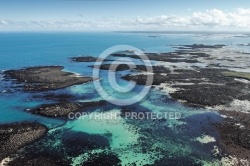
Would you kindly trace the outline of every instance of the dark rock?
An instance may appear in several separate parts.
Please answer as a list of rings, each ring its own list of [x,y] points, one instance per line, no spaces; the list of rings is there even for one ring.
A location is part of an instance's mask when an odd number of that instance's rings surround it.
[[[48,129],[43,125],[34,123],[22,122],[24,123],[16,123],[10,124],[0,125],[0,159],[2,159],[22,148],[27,145],[30,144],[35,141],[42,137],[46,134]]]
[[[47,94],[41,97],[44,99],[49,100],[63,101],[66,101],[71,100],[75,98],[73,95],[67,94],[58,94],[50,93],[48,94]]]
[[[227,71],[223,69],[215,69],[203,68],[205,69],[189,70],[177,69],[173,70],[178,74],[167,74],[169,75],[154,74],[153,85],[158,85],[162,83],[168,83],[173,85],[171,86],[180,90],[170,94],[173,98],[187,101],[189,104],[193,105],[204,106],[208,106],[223,105],[228,104],[234,100],[232,99],[242,99],[242,98],[246,99],[250,94],[245,92],[249,92],[249,88],[246,83],[239,82],[234,80],[234,78],[222,76],[221,72]],[[129,81],[131,80],[135,82],[140,85],[145,85],[146,83],[147,75],[143,74],[136,75],[128,75],[121,77],[124,79]],[[193,84],[182,85],[178,84],[174,84],[175,82],[180,83],[191,83]]]
[[[84,133],[82,132],[78,132],[68,131],[63,134],[62,139],[63,146],[65,147],[66,151],[69,156],[73,156],[75,157],[81,154],[90,150],[99,149],[101,148],[102,149],[108,148],[110,146],[109,142],[109,138],[106,137],[101,135]]]
[[[197,63],[200,61],[192,59],[187,59],[179,56],[175,54],[169,53],[155,54],[157,53],[147,53],[146,56],[147,56],[149,60],[159,61],[175,63],[183,62],[188,63]],[[136,59],[141,59],[140,57],[136,55],[124,54],[112,54],[112,56],[119,57],[128,57]]]
[[[75,74],[67,72],[62,71],[63,67],[61,66],[44,66],[42,67],[36,67],[26,68],[18,70],[9,70],[4,72],[6,78],[16,79],[18,83],[23,83],[23,89],[26,91],[37,91],[54,90],[56,89],[65,88],[73,85],[86,83],[93,80],[93,78],[89,77],[77,77]]]
[[[52,158],[47,156],[46,157],[40,156],[39,157],[27,159],[25,158],[20,159],[22,158],[15,159],[9,163],[7,164],[10,166],[66,166],[66,164],[62,164],[64,163],[60,161],[60,160],[56,158]]]
[[[101,60],[103,59],[99,59],[99,60],[98,59],[98,57],[86,56],[81,56],[79,57],[73,57],[70,59],[74,62],[96,62],[98,60],[99,61],[100,60]]]
[[[97,68],[98,67],[103,70],[118,71],[130,70],[131,67],[133,70],[142,71],[147,71],[147,66],[141,65],[137,65],[133,68],[134,67],[127,65],[129,64],[119,64],[115,70],[114,66],[111,66],[111,64],[102,64],[104,65],[96,66],[88,66],[91,67]],[[152,66],[153,71],[151,72],[156,73],[170,73],[170,70],[169,69],[162,66]]]
[[[250,137],[250,117],[249,113],[246,113],[234,111],[220,111],[220,113],[227,116],[228,117],[224,119],[222,123],[217,124],[218,130],[221,136],[221,138],[220,142],[222,145],[226,153],[230,154],[228,155],[236,156],[241,159],[245,159],[249,161],[250,157],[250,141],[249,143]]]
[[[222,48],[226,46],[226,45],[221,44],[215,45],[210,45],[198,44],[194,44],[192,45],[181,45],[178,47],[176,48],[183,49],[201,49],[205,48],[212,49]]]
[[[119,71],[129,70],[130,68],[130,66],[126,64],[119,64],[118,66],[109,64],[101,64],[103,65],[95,66],[88,66],[94,68],[98,68],[102,70]]]
[[[98,154],[91,154],[89,160],[83,163],[82,165],[85,166],[85,165],[94,166],[121,166],[121,162],[119,158],[115,154],[111,153],[100,153]]]
[[[42,105],[30,110],[32,113],[37,114],[48,117],[68,117],[69,113],[80,112],[87,108],[92,107],[98,106],[102,106],[106,104],[106,101],[96,101],[92,102],[65,102],[50,104],[46,104]]]
[[[160,166],[185,166],[183,165],[188,166],[202,166],[202,164],[200,162],[196,161],[189,156],[188,157],[184,156],[179,156],[181,157],[171,157],[173,158],[168,157],[164,157],[164,158],[157,161],[152,165],[151,166],[155,165]]]

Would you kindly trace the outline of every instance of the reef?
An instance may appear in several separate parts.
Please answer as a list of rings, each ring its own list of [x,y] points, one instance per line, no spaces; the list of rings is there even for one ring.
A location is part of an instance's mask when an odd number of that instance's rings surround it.
[[[100,59],[98,60],[98,57],[88,56],[78,56],[80,57],[75,57],[69,58],[72,60],[70,61],[77,62],[96,62],[97,60],[99,61],[103,59]]]
[[[114,65],[108,64],[102,64],[104,65],[94,66],[90,66],[88,67],[98,68],[102,70],[119,71],[130,70],[134,70],[144,72],[148,71],[147,70],[147,66],[141,65],[136,65],[134,66],[126,64],[121,64],[117,65],[119,64],[112,66]],[[170,73],[170,70],[168,68],[161,66],[152,66],[152,72],[155,73]]]
[[[49,104],[45,104],[37,107],[30,110],[30,112],[43,116],[50,117],[68,117],[68,114],[72,112],[73,113],[82,111],[90,107],[102,106],[106,104],[106,102],[104,101],[93,101],[91,102],[65,102]]]
[[[234,99],[249,100],[248,95],[245,94],[250,91],[248,84],[241,82],[235,81],[233,77],[227,77],[222,75],[221,73],[226,71],[225,69],[221,69],[201,68],[202,69],[190,70],[184,70],[176,69],[174,74],[169,74],[165,75],[159,74],[154,74],[153,85],[159,85],[163,83],[167,84],[177,91],[170,93],[170,96],[176,99],[186,101],[189,105],[206,106],[210,106],[223,105],[231,103]],[[148,75],[144,74],[139,74],[137,75],[127,75],[122,77],[123,79],[135,81],[137,84],[144,85],[146,84],[146,80]]]
[[[150,59],[148,60],[159,61],[175,63],[185,62],[186,63],[199,63],[199,61],[195,59],[186,58],[178,55],[185,54],[188,52],[175,52],[173,53],[159,53],[161,54],[153,53],[147,53],[145,54],[147,57],[143,58],[146,60],[146,58]],[[137,59],[141,59],[144,55],[142,56],[141,57],[136,55],[123,53],[118,54],[118,53],[116,54],[112,54],[112,56],[117,57],[127,57]]]
[[[249,161],[250,159],[250,141],[249,143],[250,137],[250,114],[248,113],[241,112],[235,111],[228,111],[222,110],[224,111],[220,111],[221,114],[225,116],[225,117],[222,123],[216,125],[218,125],[219,132],[221,136],[221,141],[222,146],[226,152],[228,154],[232,156],[236,156],[241,159]]]
[[[32,143],[47,134],[48,128],[43,125],[35,123],[21,122],[23,123],[17,123],[0,125],[0,159],[2,160],[12,154],[16,152],[27,145]]]
[[[9,70],[4,72],[5,78],[6,79],[15,79],[18,84],[22,83],[23,85],[23,90],[26,91],[43,91],[59,89],[68,87],[74,85],[86,83],[93,80],[93,78],[89,77],[78,76],[73,73],[62,71],[63,67],[61,66],[42,66],[40,67],[33,67],[25,68],[18,70]]]

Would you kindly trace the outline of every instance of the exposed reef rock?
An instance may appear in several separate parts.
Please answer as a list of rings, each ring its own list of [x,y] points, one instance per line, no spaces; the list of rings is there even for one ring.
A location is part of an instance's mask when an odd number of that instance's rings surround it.
[[[81,56],[77,57],[73,57],[70,59],[74,62],[96,62],[98,59],[98,57],[86,56]],[[100,60],[102,60],[101,58]]]
[[[165,83],[174,88],[178,90],[175,92],[170,94],[173,98],[188,101],[186,102],[193,105],[204,106],[208,106],[223,105],[231,103],[234,99],[249,100],[247,93],[250,89],[249,90],[248,84],[242,82],[236,81],[231,77],[224,77],[221,73],[227,71],[223,69],[211,69],[201,68],[203,69],[191,70],[183,70],[178,69],[174,71],[179,73],[163,75],[159,74],[155,74],[154,77],[153,85],[160,85],[161,83]],[[126,80],[130,80],[134,81],[138,84],[145,85],[147,77],[147,75],[143,74],[139,74],[137,75],[127,75],[121,78]]]
[[[222,44],[214,45],[210,45],[198,44],[194,44],[192,45],[183,45],[177,46],[177,48],[182,49],[205,49],[203,48],[207,49],[205,48],[214,49],[221,48],[227,46]]]
[[[11,166],[66,166],[66,164],[65,164],[57,158],[53,158],[46,156],[37,156],[39,157],[30,158],[26,157],[25,159],[21,159],[19,158],[12,161],[7,165]],[[26,159],[27,158],[29,159]]]
[[[22,123],[17,123],[2,125],[0,125],[0,158],[1,160],[6,157],[27,145],[35,141],[43,136],[47,133],[47,128],[44,126],[39,124],[33,123],[24,122]]]
[[[177,52],[179,53],[163,53],[159,54],[153,53],[147,53],[145,54],[149,60],[159,61],[175,63],[185,62],[186,63],[198,63],[199,61],[195,59],[188,59],[184,57],[178,55],[183,54],[187,54],[185,53]],[[128,57],[136,59],[142,59],[139,56],[131,54],[127,54],[121,53],[123,54],[112,54],[112,56],[119,57]]]
[[[118,71],[130,70],[132,68],[133,70],[142,71],[147,71],[147,66],[141,65],[136,65],[133,69],[133,66],[130,66],[126,64],[119,64],[116,68],[110,64],[102,64],[104,65],[96,66],[89,66],[95,68],[97,68],[98,67],[103,70]],[[153,71],[151,72],[156,73],[170,73],[170,70],[169,69],[162,66],[152,66]]]
[[[250,137],[250,114],[248,113],[239,112],[233,111],[220,111],[220,113],[226,116],[226,117],[223,122],[224,123],[218,124],[219,132],[221,136],[221,141],[222,145],[228,154],[232,156],[237,156],[237,158],[244,159],[248,161],[250,160],[250,141],[249,143]]]
[[[89,160],[83,163],[83,165],[100,166],[98,165],[113,166],[122,166],[121,161],[116,154],[111,153],[103,154],[105,153],[102,153],[98,154],[91,154]]]
[[[64,93],[60,94],[50,93],[46,93],[42,95],[35,95],[31,97],[34,98],[39,98],[47,100],[59,101],[60,102],[70,101],[75,99],[77,98],[73,95]]]
[[[85,109],[90,107],[101,106],[105,105],[107,103],[104,101],[97,101],[95,102],[66,102],[51,104],[46,104],[42,105],[30,110],[32,113],[37,114],[48,117],[68,117],[68,114],[72,112],[79,112]]]
[[[72,73],[68,72],[62,71],[63,67],[61,66],[43,66],[41,67],[35,67],[25,68],[18,70],[9,70],[4,72],[6,78],[12,79],[16,79],[18,84],[19,83],[23,83],[23,89],[26,91],[40,91],[53,90],[63,88],[65,88],[73,85],[86,83],[93,80],[93,78],[89,77],[80,77]]]

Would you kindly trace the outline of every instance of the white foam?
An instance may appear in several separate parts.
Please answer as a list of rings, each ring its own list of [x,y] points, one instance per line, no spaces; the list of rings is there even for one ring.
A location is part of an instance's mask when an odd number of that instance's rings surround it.
[[[212,142],[216,142],[215,138],[208,135],[202,135],[201,137],[197,137],[195,140],[203,144],[207,144]]]

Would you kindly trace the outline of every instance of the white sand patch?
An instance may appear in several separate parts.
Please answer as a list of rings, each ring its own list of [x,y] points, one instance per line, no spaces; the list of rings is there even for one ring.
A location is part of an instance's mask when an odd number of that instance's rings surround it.
[[[245,126],[240,123],[236,123],[235,125],[240,127],[238,128],[244,128]]]
[[[177,68],[174,67],[177,66],[178,66],[178,69],[194,69],[191,67],[195,64],[193,63],[189,63],[181,62],[177,63],[165,62],[159,61],[154,65],[158,66],[162,66],[168,68],[172,71]]]
[[[212,109],[219,110],[234,111],[242,112],[246,113],[250,113],[250,101],[246,100],[242,100],[234,99],[233,102],[230,103],[230,105],[221,105],[212,107]]]
[[[246,100],[239,100],[235,99],[230,105],[231,107],[238,108],[238,110],[245,112],[250,112],[250,101]]]
[[[171,84],[166,83],[162,83],[159,85],[155,85],[155,87],[156,89],[161,91],[169,95],[169,93],[173,93],[179,90],[177,88],[173,88],[171,85]]]
[[[5,158],[0,162],[0,166],[7,166],[10,161],[11,163],[12,159],[13,158],[7,157]]]
[[[212,149],[212,153],[215,157],[216,156],[220,154],[220,151],[218,147],[216,146],[215,145],[213,151]]]
[[[234,78],[236,79],[233,80],[241,82],[248,84],[250,84],[250,81],[245,79]]]
[[[214,83],[208,82],[202,82],[197,84],[204,85],[213,85],[224,86],[225,84]]]
[[[201,137],[197,137],[195,140],[203,144],[211,143],[212,142],[216,142],[215,138],[208,135],[202,135]]]
[[[203,161],[201,161],[203,166],[249,166],[250,164],[250,162],[247,160],[243,159],[239,159],[235,157],[230,156],[228,157],[222,157],[221,160],[214,160],[210,162],[209,160],[209,162]]]
[[[238,159],[235,157],[230,156],[228,157],[223,157],[221,160],[221,164],[224,166],[235,166],[237,165],[242,166],[249,166],[250,162],[246,160],[242,159]]]
[[[194,85],[194,83],[187,83],[175,82],[174,85]]]
[[[73,75],[75,76],[71,76],[74,77],[81,78],[85,76],[77,75]]]
[[[229,116],[223,115],[219,115],[223,118],[227,118]]]
[[[142,75],[140,74],[149,75],[154,75],[154,73],[148,72],[142,71],[144,72],[140,72],[139,74],[131,74],[134,75]]]

